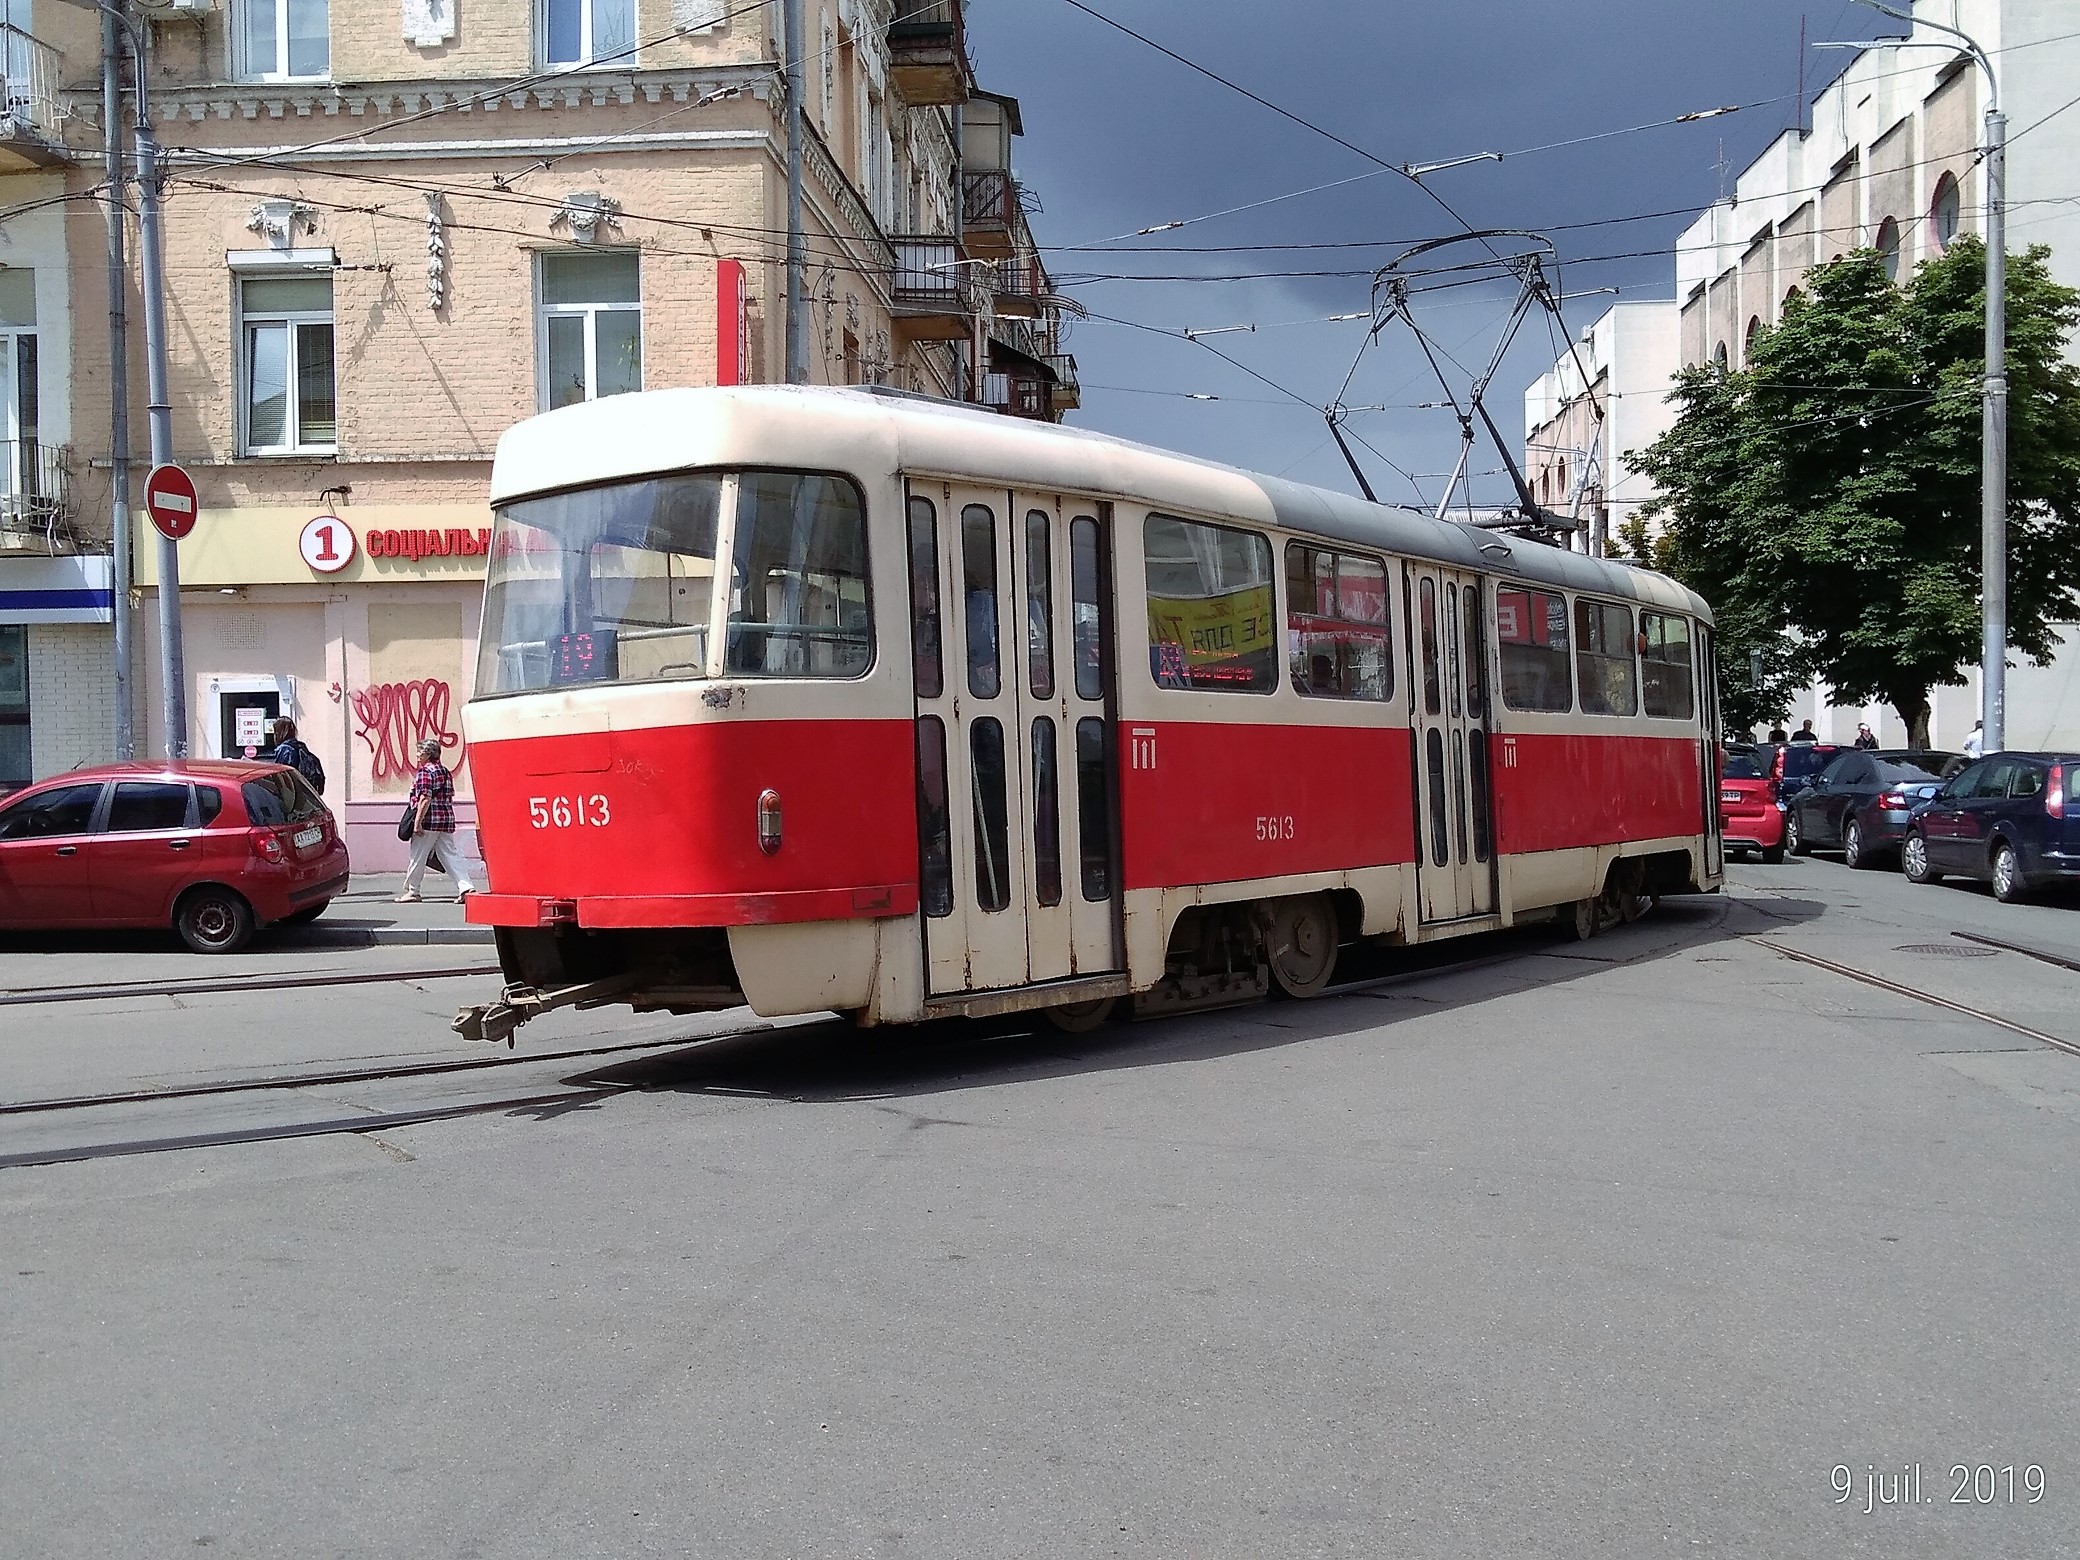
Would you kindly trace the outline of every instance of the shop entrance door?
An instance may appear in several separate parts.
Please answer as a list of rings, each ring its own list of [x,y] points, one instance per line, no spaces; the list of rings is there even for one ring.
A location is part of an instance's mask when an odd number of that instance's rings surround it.
[[[1496,905],[1488,742],[1491,714],[1486,662],[1487,640],[1482,592],[1478,579],[1431,565],[1411,563],[1406,569],[1412,644],[1411,721],[1415,746],[1417,869],[1421,920],[1439,922],[1492,913]]]
[[[913,604],[921,862],[929,993],[935,996],[1106,974],[1122,968],[1117,933],[1118,872],[1113,842],[1114,726],[1108,697],[1111,606],[1108,535],[1099,509],[1036,494],[917,484],[911,490],[908,521]]]

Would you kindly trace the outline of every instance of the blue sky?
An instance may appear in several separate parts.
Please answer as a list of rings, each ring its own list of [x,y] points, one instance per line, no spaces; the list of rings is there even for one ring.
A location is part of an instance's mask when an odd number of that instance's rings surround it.
[[[1367,329],[1365,321],[1326,322],[1324,317],[1367,308],[1370,272],[1406,244],[1457,231],[1454,219],[1406,179],[1390,173],[1123,243],[1116,236],[1375,172],[1377,163],[1244,98],[1059,0],[969,0],[969,37],[981,86],[1019,98],[1026,134],[1015,150],[1019,175],[1043,206],[1034,226],[1059,282],[1095,314],[1173,330],[1257,325],[1207,341],[1281,388],[1274,389],[1195,344],[1093,319],[1076,325],[1071,342],[1086,390],[1076,424],[1353,491],[1316,407],[1336,397]],[[1471,225],[1553,231],[1566,291],[1616,287],[1625,299],[1671,295],[1673,238],[1721,190],[1720,153],[1736,171],[1797,119],[1801,20],[1810,40],[1862,38],[1902,29],[1852,0],[1434,0],[1423,4],[1325,0],[1085,0],[1094,9],[1390,163],[1428,162],[1495,150],[1512,155],[1430,175],[1425,182]],[[1413,405],[1440,397],[1413,339],[1394,326],[1366,353],[1344,401],[1396,408],[1354,416],[1352,428],[1419,479],[1413,487],[1360,449],[1382,499],[1434,498],[1459,446],[1452,414]],[[1469,370],[1484,368],[1512,297],[1507,287],[1466,286],[1423,305],[1424,327]],[[1507,438],[1521,437],[1521,390],[1556,356],[1556,340],[1535,315],[1495,378],[1488,405]],[[1728,105],[1741,112],[1545,150],[1529,150]],[[1850,57],[1835,50],[1806,56],[1808,97]],[[1613,300],[1596,294],[1564,303],[1568,327],[1577,332]],[[1205,251],[1211,247],[1345,243],[1376,247]],[[1482,476],[1476,499],[1505,501],[1506,478]],[[1137,282],[1100,279],[1125,273],[1210,278]],[[1476,472],[1498,467],[1491,450],[1475,449]]]

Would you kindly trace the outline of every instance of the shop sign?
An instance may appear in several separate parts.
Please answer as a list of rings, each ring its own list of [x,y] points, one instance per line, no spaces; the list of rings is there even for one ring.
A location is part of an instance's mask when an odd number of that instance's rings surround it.
[[[415,562],[432,557],[481,557],[490,554],[492,531],[488,528],[456,528],[441,529],[421,528],[369,530],[365,539],[368,555],[372,558],[400,558]]]
[[[355,537],[351,528],[337,516],[330,513],[314,517],[305,524],[299,538],[299,549],[305,563],[317,574],[332,574],[343,570],[353,559],[356,549]]]

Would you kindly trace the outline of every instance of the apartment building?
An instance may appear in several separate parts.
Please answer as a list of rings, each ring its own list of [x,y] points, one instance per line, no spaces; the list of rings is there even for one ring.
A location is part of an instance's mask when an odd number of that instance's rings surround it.
[[[391,826],[419,739],[438,737],[470,791],[459,711],[471,688],[487,540],[489,463],[500,433],[536,411],[636,389],[785,379],[787,189],[782,6],[775,0],[354,0],[176,0],[135,11],[148,42],[151,115],[165,154],[166,287],[175,455],[197,480],[202,513],[180,553],[191,752],[238,754],[267,716],[291,715],[322,758],[359,863],[378,866],[398,850]],[[975,87],[959,0],[803,0],[809,376],[814,383],[887,384],[1053,419],[1074,402],[1074,371],[1010,165],[1019,107]],[[105,467],[109,420],[103,241],[97,208],[78,202],[54,216],[70,266],[52,281],[71,296],[73,361],[44,383],[71,413],[71,468]],[[78,190],[98,181],[98,16],[56,0],[34,0],[81,149],[56,176]],[[159,581],[155,537],[140,525],[133,590],[141,645],[150,643]],[[157,658],[141,655],[135,699],[140,751],[161,749]],[[106,546],[106,475],[78,521],[84,547]],[[962,218],[985,183],[1004,197],[979,215],[972,240]],[[145,448],[140,394],[132,442]]]
[[[1525,476],[1539,504],[1576,519],[1582,527],[1571,540],[1573,548],[1602,557],[1656,490],[1631,464],[1629,454],[1648,446],[1674,423],[1675,409],[1667,400],[1669,383],[1678,366],[1678,311],[1673,302],[1649,301],[1617,303],[1581,331],[1576,341],[1525,393]]]

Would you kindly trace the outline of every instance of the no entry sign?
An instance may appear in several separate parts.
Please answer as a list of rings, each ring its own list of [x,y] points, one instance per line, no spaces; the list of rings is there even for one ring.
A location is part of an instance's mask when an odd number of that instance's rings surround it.
[[[181,467],[170,463],[153,467],[145,481],[144,500],[149,520],[161,534],[176,542],[188,535],[195,526],[197,510],[197,493],[193,480]]]

